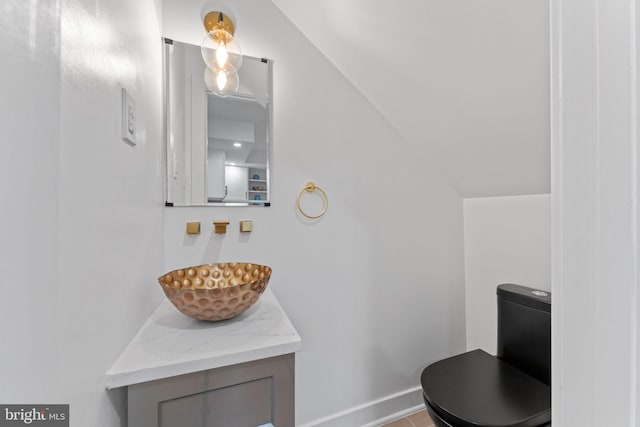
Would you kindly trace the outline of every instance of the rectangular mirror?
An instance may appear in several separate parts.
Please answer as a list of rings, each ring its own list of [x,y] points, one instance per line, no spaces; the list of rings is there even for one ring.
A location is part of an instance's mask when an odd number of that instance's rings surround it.
[[[204,80],[205,64],[202,58],[200,46],[165,39],[165,99],[166,143],[166,201],[168,206],[270,206],[270,163],[272,118],[272,60],[244,56],[242,66],[238,72],[240,88],[226,96],[220,96],[208,90]]]

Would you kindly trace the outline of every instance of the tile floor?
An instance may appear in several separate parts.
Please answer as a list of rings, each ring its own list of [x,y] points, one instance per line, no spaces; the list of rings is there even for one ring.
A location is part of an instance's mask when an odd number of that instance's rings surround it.
[[[421,411],[414,413],[408,416],[394,421],[381,427],[430,427],[435,426],[427,413],[426,409]]]

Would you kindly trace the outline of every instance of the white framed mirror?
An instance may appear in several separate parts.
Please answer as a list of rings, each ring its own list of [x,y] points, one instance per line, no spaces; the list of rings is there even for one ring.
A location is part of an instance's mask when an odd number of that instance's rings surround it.
[[[238,73],[240,82],[238,90],[226,96],[216,95],[206,88],[204,77],[205,65],[202,59],[200,46],[164,39],[165,79],[166,183],[166,206],[270,206],[270,168],[272,124],[272,61],[262,58],[244,56],[242,67]]]

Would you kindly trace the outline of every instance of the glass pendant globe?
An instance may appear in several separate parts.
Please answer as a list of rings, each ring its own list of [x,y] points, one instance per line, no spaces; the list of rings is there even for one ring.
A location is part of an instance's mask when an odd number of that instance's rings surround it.
[[[205,68],[204,77],[205,84],[210,91],[218,96],[225,97],[237,91],[239,87],[239,77],[237,72],[227,72],[223,70],[214,71],[208,68]]]
[[[231,34],[224,30],[217,29],[212,31],[202,40],[201,51],[203,59],[207,67],[215,71],[219,70],[223,70],[227,72],[237,72],[241,67],[243,59],[243,55],[239,44]]]

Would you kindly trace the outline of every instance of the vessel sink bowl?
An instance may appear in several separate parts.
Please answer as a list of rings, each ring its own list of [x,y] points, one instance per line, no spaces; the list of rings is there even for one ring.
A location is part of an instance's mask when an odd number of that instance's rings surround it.
[[[270,267],[248,263],[217,263],[189,267],[172,271],[160,276],[158,280],[166,296],[179,311],[186,315],[195,319],[209,321],[217,321],[229,319],[238,315],[245,311],[255,303],[266,288],[272,271]]]

